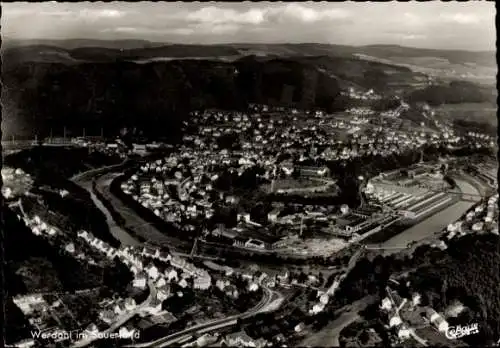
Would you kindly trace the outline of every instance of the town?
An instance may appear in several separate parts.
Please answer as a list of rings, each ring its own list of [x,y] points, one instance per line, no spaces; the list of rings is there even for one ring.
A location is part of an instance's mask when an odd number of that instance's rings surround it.
[[[102,335],[116,331],[121,340],[135,342],[132,346],[145,346],[156,341],[187,344],[194,339],[196,344],[248,340],[259,346],[277,344],[272,339],[210,335],[188,334],[212,321],[210,328],[232,326],[228,318],[240,318],[276,310],[293,288],[318,292],[317,299],[304,304],[303,311],[309,318],[323,312],[348,272],[340,269],[327,280],[322,272],[285,274],[272,270],[268,272],[253,268],[220,266],[224,259],[224,250],[245,251],[291,257],[329,257],[343,250],[362,250],[392,249],[370,241],[370,236],[375,236],[395,226],[411,226],[458,202],[470,202],[473,207],[462,220],[452,221],[438,235],[424,240],[426,244],[445,250],[448,240],[469,233],[498,233],[495,166],[479,162],[465,166],[458,157],[447,155],[423,162],[428,146],[452,150],[467,146],[492,147],[492,136],[456,133],[448,127],[445,132],[431,131],[417,133],[377,126],[379,121],[364,116],[343,124],[345,115],[333,116],[252,104],[248,113],[213,110],[192,115],[197,131],[185,135],[179,148],[165,148],[169,155],[158,157],[160,145],[117,142],[83,138],[73,139],[71,145],[122,159],[132,156],[138,164],[114,179],[114,186],[140,209],[170,226],[176,237],[193,243],[190,250],[143,235],[149,243],[128,245],[123,239],[120,247],[114,247],[85,230],[78,231],[75,240],[39,215],[25,211],[27,206],[42,215],[49,213],[27,201],[37,196],[33,179],[20,168],[1,170],[5,184],[2,192],[34,235],[41,237],[81,262],[113,268],[113,262],[119,262],[130,271],[130,282],[125,293],[116,294],[93,301],[95,317],[83,326],[75,319],[62,322],[61,317],[76,318],[71,308],[76,294],[30,294],[14,298],[14,302],[46,338],[36,342],[46,344],[53,336],[68,341],[62,333],[82,329],[87,334],[71,344],[78,347],[88,345]],[[386,157],[406,151],[401,145],[418,152],[417,162],[409,167],[391,170],[368,178],[356,177],[361,205],[355,208],[329,199],[338,195],[339,181],[329,163],[376,155]],[[404,315],[396,313],[388,327],[400,327],[395,338],[424,340],[400,319]],[[404,302],[384,299],[381,309],[402,308]],[[202,254],[206,248],[217,248],[219,257],[211,258]],[[100,292],[92,289],[80,291],[79,296],[94,296]],[[328,128],[345,139],[331,142]],[[482,193],[488,197],[486,205],[475,205]],[[62,199],[72,194],[60,188],[56,193]],[[307,200],[323,199],[324,204],[307,204]],[[306,126],[320,117],[320,126]],[[268,196],[276,198],[271,204],[263,205]],[[180,336],[176,330],[195,328]],[[36,339],[30,338],[23,346],[34,345]],[[306,329],[305,321],[293,332]],[[147,162],[149,156],[158,158]]]
[[[101,348],[192,347],[377,347],[493,346],[500,336],[498,194],[497,92],[492,81],[496,75],[493,34],[477,24],[491,22],[492,5],[481,2],[463,6],[396,3],[390,10],[376,4],[209,4],[158,3],[6,4],[2,24],[2,86],[2,214],[5,286],[5,347]]]

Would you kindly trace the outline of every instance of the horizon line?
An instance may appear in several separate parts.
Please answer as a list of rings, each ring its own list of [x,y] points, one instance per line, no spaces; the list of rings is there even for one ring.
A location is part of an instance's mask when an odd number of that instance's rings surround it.
[[[478,50],[462,48],[439,48],[421,47],[387,43],[377,43],[360,45],[350,44],[341,44],[321,42],[268,42],[264,43],[250,42],[238,42],[204,43],[190,43],[168,42],[155,41],[150,39],[132,38],[109,39],[93,38],[84,38],[80,37],[70,38],[15,38],[2,35],[2,40],[5,44],[9,41],[59,41],[82,40],[89,40],[113,42],[128,41],[142,41],[155,44],[170,45],[198,46],[237,45],[324,45],[350,47],[358,47],[358,48],[374,46],[399,47],[403,48],[427,50],[438,51],[458,51],[478,53],[496,53],[496,50],[488,49],[484,49]]]

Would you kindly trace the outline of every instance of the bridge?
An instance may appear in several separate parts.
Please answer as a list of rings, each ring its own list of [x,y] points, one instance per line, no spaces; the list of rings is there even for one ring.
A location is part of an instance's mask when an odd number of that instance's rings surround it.
[[[56,139],[46,138],[43,142],[36,139],[28,140],[18,140],[2,141],[2,151],[5,153],[11,153],[16,152],[22,150],[29,149],[33,147],[42,145],[44,146],[57,147],[59,146],[63,147],[72,146],[76,146],[76,144],[72,143],[70,139]]]
[[[443,193],[451,195],[459,195],[461,200],[464,201],[469,202],[476,203],[480,200],[484,199],[485,197],[484,195],[478,194],[474,194],[464,193],[459,191],[445,190],[434,190],[430,189],[429,192],[439,193]]]
[[[383,244],[366,244],[362,247],[366,250],[400,250],[407,249],[411,248],[410,243],[405,246],[383,246]]]

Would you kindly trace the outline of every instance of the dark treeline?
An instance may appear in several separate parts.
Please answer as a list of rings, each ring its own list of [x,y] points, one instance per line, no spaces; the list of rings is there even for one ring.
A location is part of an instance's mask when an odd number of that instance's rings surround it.
[[[496,102],[496,96],[493,89],[486,87],[482,87],[473,83],[465,81],[453,81],[446,85],[432,85],[416,91],[411,92],[408,96],[408,100],[412,103],[421,102],[425,102],[432,106],[436,106],[444,104],[475,103],[481,103],[485,102],[495,104]]]
[[[95,152],[88,154],[88,149],[78,148],[66,148],[37,147],[5,157],[5,164],[14,168],[20,168],[33,176],[35,186],[31,191],[44,199],[36,200],[29,197],[23,197],[23,204],[30,215],[37,213],[50,224],[58,227],[68,233],[75,233],[81,229],[89,230],[97,237],[116,247],[118,242],[110,233],[103,214],[94,204],[90,195],[87,191],[70,180],[69,177],[92,168],[122,162],[118,157],[111,157]],[[61,190],[66,190],[69,194],[63,198],[60,194]],[[52,213],[48,213],[49,209]]]
[[[454,127],[461,129],[468,132],[476,132],[488,134],[493,135],[497,133],[497,127],[490,123],[478,121],[471,119],[458,119],[453,121]]]
[[[93,266],[82,263],[72,256],[61,251],[59,247],[50,244],[46,239],[34,235],[16,216],[11,210],[4,208],[2,212],[3,221],[5,260],[4,271],[7,300],[6,305],[6,343],[13,343],[29,336],[30,326],[23,314],[12,301],[12,297],[35,292],[51,291],[72,292],[76,290],[103,287],[112,292],[122,293],[132,278],[130,271],[123,265],[116,261],[108,267]]]
[[[110,156],[97,151],[91,152],[86,148],[70,148],[58,147],[38,146],[36,147],[6,156],[4,160],[5,165],[15,168],[21,168],[26,172],[31,174],[41,184],[63,181],[76,174],[95,168],[121,163],[122,161],[119,156]]]
[[[200,60],[188,60],[139,64],[123,62],[103,63],[88,63],[77,65],[70,65],[51,63],[24,63],[6,69],[3,74],[3,84],[7,86],[4,106],[7,117],[15,118],[16,128],[34,129],[41,136],[48,136],[51,129],[61,137],[64,125],[68,132],[81,134],[82,128],[98,125],[106,130],[107,134],[115,134],[123,127],[140,129],[150,136],[178,138],[182,122],[186,119],[190,111],[204,108],[245,109],[249,102],[284,102],[313,107],[318,103],[324,106],[333,105],[335,98],[339,96],[339,88],[334,79],[321,75],[311,83],[307,77],[311,69],[305,64],[288,59],[261,61],[248,57],[232,63]],[[282,100],[286,89],[293,91],[291,100]],[[310,100],[303,95],[319,95]]]
[[[373,259],[364,258],[359,261],[343,282],[336,294],[335,306],[329,307],[328,311],[318,317],[318,321],[326,324],[336,310],[368,295],[377,295],[381,298],[385,297],[385,289],[389,277],[393,274],[408,270],[414,269],[407,278],[410,282],[410,287],[400,289],[401,295],[409,297],[412,291],[416,291],[422,294],[424,302],[439,311],[443,311],[447,306],[458,300],[469,308],[462,315],[453,320],[454,324],[468,325],[472,322],[478,322],[480,328],[480,333],[469,337],[467,342],[476,345],[488,345],[493,343],[500,333],[500,328],[498,324],[500,320],[500,291],[498,285],[500,281],[500,257],[498,252],[499,236],[491,235],[469,235],[448,244],[448,248],[445,252],[427,245],[418,247],[412,257],[398,255],[385,257],[379,255]]]

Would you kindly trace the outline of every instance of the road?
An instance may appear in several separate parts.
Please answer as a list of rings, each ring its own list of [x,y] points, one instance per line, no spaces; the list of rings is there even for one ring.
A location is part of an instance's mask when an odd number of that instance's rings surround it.
[[[106,335],[112,333],[122,326],[136,315],[140,313],[149,306],[152,300],[156,298],[157,294],[156,288],[151,280],[149,280],[148,285],[150,292],[148,298],[139,305],[134,309],[130,311],[118,316],[108,329],[98,334],[102,335]],[[75,342],[72,346],[74,348],[79,348],[84,347],[89,345],[94,341],[99,339],[99,336],[87,336],[86,339]]]
[[[129,345],[124,347],[136,348],[155,347],[163,347],[178,343],[183,340],[188,336],[196,333],[199,331],[207,332],[227,326],[235,325],[238,319],[246,319],[261,313],[275,310],[277,306],[276,303],[279,303],[282,298],[281,294],[267,288],[263,288],[264,292],[264,295],[261,301],[252,309],[244,313],[227,317],[222,319],[213,320],[208,322],[199,324],[151,342]]]
[[[317,332],[307,336],[303,341],[298,344],[298,346],[307,347],[340,347],[339,337],[342,330],[360,318],[358,313],[376,301],[376,297],[369,296],[353,303],[348,311],[344,312],[338,317],[327,325],[326,327]]]
[[[127,222],[127,225],[131,225],[135,226],[134,230],[151,240],[171,246],[172,240],[156,229],[155,227],[141,219],[133,210],[125,206],[118,198],[111,194],[110,189],[110,184],[113,179],[117,177],[121,173],[110,173],[102,175],[102,171],[95,171],[90,176],[88,172],[75,178],[75,182],[88,191],[98,207],[105,215],[111,230],[115,233],[117,238],[125,244],[138,243],[133,236],[129,234],[122,228],[115,223],[110,213],[95,195],[92,190],[92,182],[94,175],[99,177],[96,180],[96,188],[100,194],[104,196]],[[166,343],[171,344],[177,343],[186,337],[186,335],[202,330],[205,332],[219,328],[227,323],[227,326],[234,325],[235,320],[239,319],[248,318],[260,313],[276,310],[281,303],[283,297],[279,293],[266,288],[264,288],[264,295],[259,304],[249,311],[241,314],[200,324],[155,341],[131,346],[132,347],[148,347],[152,346],[157,347],[166,346]],[[154,286],[150,286],[150,297],[133,311],[122,316],[104,332],[112,332],[129,320],[147,306],[155,294],[155,290]],[[94,340],[90,339],[76,344],[74,347],[83,347],[91,343]],[[140,227],[140,231],[135,229]]]

